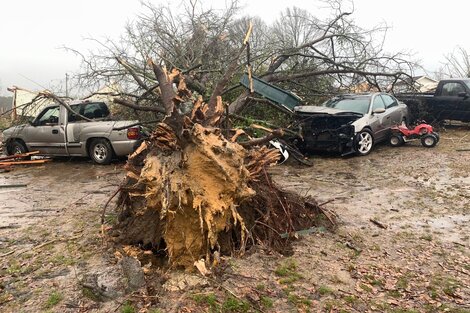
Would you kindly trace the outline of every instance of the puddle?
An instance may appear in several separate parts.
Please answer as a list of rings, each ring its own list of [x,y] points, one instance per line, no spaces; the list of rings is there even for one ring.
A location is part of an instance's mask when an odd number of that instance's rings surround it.
[[[61,210],[68,208],[76,202],[88,198],[97,201],[95,206],[100,206],[101,202],[106,199],[108,194],[113,192],[123,176],[122,164],[115,164],[107,166],[98,166],[89,162],[81,161],[73,162],[54,161],[41,166],[18,167],[9,173],[0,173],[0,185],[13,185],[25,184],[25,187],[5,188],[0,188],[0,228],[12,225],[26,226],[38,223],[41,218],[60,214]]]

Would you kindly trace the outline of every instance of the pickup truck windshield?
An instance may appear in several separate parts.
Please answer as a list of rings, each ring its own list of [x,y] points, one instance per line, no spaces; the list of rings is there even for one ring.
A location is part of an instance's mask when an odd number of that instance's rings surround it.
[[[110,113],[108,108],[105,103],[99,102],[94,103],[83,103],[71,105],[72,110],[88,118],[92,119],[103,118],[108,117]],[[72,112],[68,112],[68,122],[75,122],[83,120],[81,117],[71,113]]]
[[[323,104],[324,106],[341,110],[363,114],[367,113],[369,109],[370,97],[356,97],[352,98],[335,98],[328,101]]]

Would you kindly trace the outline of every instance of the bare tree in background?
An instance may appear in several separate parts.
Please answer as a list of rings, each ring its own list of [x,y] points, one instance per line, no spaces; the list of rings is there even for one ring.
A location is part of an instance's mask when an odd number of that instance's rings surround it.
[[[470,56],[466,49],[462,47],[458,46],[454,50],[453,52],[445,56],[445,61],[442,68],[441,67],[440,72],[443,76],[452,77],[470,77]]]
[[[245,71],[248,57],[253,70],[253,74],[295,92],[307,100],[318,94],[349,87],[364,81],[380,90],[407,76],[413,66],[403,54],[387,54],[382,49],[387,27],[381,26],[366,30],[356,25],[351,12],[343,11],[340,0],[331,3],[331,18],[322,21],[311,13],[295,7],[285,10],[270,27],[258,18],[243,17],[237,18],[239,11],[238,1],[234,0],[223,11],[205,10],[196,0],[189,0],[182,14],[176,14],[168,7],[145,4],[146,12],[127,26],[126,31],[120,40],[101,43],[99,49],[83,56],[84,72],[78,77],[84,85],[94,89],[105,82],[115,81],[124,88],[122,104],[138,109],[147,106],[161,105],[159,86],[147,61],[149,57],[157,59],[159,64],[169,69],[177,69],[181,71],[189,88],[206,98],[211,95],[228,67],[232,66],[235,74],[230,85],[217,93],[230,101],[230,111],[236,113],[244,108],[251,96],[248,91],[241,89],[238,84],[239,77]],[[240,43],[249,20],[254,24],[248,55],[240,55]],[[155,112],[164,112],[160,106]],[[240,60],[233,66],[233,59]]]

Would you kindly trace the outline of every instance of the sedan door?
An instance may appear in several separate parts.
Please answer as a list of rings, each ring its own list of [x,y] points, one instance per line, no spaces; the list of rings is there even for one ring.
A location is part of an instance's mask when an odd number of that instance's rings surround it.
[[[391,96],[386,94],[382,94],[381,96],[385,104],[386,111],[386,115],[391,117],[390,118],[390,124],[386,126],[386,127],[390,128],[391,126],[398,125],[402,123],[404,118],[403,113],[404,113],[402,107],[399,106],[398,100]]]
[[[390,125],[390,118],[386,111],[382,113],[374,113],[375,110],[380,109],[385,110],[385,104],[382,98],[378,94],[373,97],[370,112],[370,120],[369,124],[372,130],[374,138],[376,142],[383,140],[387,135],[387,126]]]

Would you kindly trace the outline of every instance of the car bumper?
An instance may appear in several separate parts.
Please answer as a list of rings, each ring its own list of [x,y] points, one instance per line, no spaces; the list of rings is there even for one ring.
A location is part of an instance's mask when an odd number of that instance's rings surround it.
[[[112,142],[113,149],[116,156],[126,156],[131,154],[140,146],[143,141],[144,140],[130,140],[126,141],[116,141]]]

